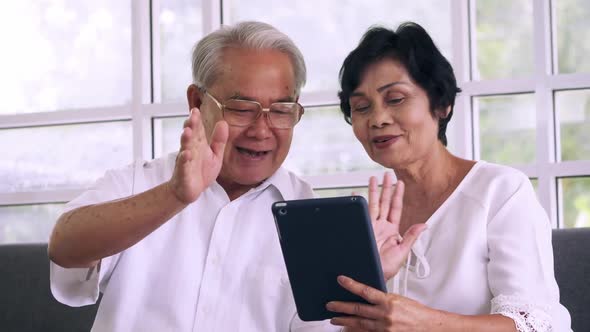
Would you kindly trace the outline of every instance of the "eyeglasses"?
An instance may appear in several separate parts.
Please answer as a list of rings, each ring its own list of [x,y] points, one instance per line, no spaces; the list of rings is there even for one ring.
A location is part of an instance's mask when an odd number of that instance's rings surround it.
[[[214,97],[206,91],[203,92],[211,98],[222,111],[224,120],[230,125],[235,126],[248,126],[252,124],[265,112],[269,121],[269,127],[280,129],[289,129],[294,127],[299,121],[304,111],[303,107],[298,102],[280,102],[272,103],[269,108],[263,108],[261,104],[255,101],[242,100],[238,99],[229,99],[222,104]]]

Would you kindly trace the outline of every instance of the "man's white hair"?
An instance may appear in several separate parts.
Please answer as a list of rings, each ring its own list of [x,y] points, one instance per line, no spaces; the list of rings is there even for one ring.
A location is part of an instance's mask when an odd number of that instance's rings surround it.
[[[299,95],[301,89],[304,85],[306,81],[306,68],[302,53],[300,51],[289,37],[272,26],[265,23],[251,21],[247,21],[231,26],[224,26],[206,36],[195,45],[192,55],[192,69],[193,83],[199,87],[204,88],[208,88],[212,86],[220,74],[221,66],[221,56],[224,48],[231,47],[236,47],[260,50],[268,49],[280,51],[288,55],[292,62],[295,78],[295,84],[296,94]]]

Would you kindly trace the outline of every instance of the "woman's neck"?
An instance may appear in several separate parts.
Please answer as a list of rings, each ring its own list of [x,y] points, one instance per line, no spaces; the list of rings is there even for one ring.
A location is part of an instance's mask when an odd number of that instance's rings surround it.
[[[425,157],[403,167],[394,169],[397,178],[403,181],[405,185],[405,200],[409,203],[414,202],[417,204],[438,200],[441,196],[446,196],[461,180],[457,181],[458,175],[463,172],[459,165],[462,160],[454,156],[441,144],[437,144]]]

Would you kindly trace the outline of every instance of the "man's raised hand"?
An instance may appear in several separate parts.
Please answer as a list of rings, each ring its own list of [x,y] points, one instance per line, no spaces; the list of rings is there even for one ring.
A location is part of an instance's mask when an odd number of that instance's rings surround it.
[[[220,172],[222,166],[224,151],[228,138],[228,124],[223,120],[216,123],[211,136],[211,143],[208,142],[200,111],[194,107],[184,124],[181,139],[181,146],[177,157],[173,175],[169,183],[169,187],[178,200],[185,204],[189,204],[195,201],[202,192],[216,179]]]

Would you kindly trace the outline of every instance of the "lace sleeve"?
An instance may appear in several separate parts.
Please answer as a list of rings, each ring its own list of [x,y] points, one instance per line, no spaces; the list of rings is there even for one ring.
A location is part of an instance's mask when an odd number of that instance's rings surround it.
[[[553,331],[551,322],[551,318],[549,314],[551,308],[527,302],[521,297],[517,295],[513,295],[509,296],[505,295],[500,295],[491,300],[491,314],[500,314],[514,320],[516,327],[519,332],[548,332]]]

